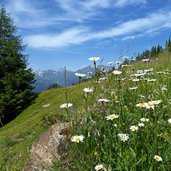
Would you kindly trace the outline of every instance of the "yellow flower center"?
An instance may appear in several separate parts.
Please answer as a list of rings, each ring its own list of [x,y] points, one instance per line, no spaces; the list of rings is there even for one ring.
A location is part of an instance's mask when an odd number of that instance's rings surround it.
[[[113,119],[117,118],[113,115],[112,115],[108,118]]]
[[[144,103],[140,103],[140,105],[139,103],[140,107],[144,107],[145,106]]]
[[[80,137],[76,137],[75,139],[76,141],[80,141]]]

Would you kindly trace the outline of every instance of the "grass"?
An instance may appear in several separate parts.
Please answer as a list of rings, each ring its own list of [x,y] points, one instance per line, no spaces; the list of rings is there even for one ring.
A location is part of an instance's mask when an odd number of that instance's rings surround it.
[[[65,102],[65,88],[59,88],[57,89],[53,89],[40,93],[32,105],[25,110],[16,118],[8,124],[1,128],[0,129],[0,170],[22,170],[25,165],[30,161],[30,150],[33,143],[38,140],[41,134],[49,128],[49,126],[56,122],[59,119],[63,119],[63,112],[59,108],[60,104]],[[91,83],[87,82],[79,85],[67,88],[67,92],[69,96],[69,100],[74,104],[77,104],[77,109],[81,108],[82,104],[81,97],[82,99],[82,93],[81,95],[82,88],[90,84]],[[46,108],[42,107],[46,104],[50,104],[50,106]]]
[[[54,166],[54,170],[82,170],[87,171],[92,170],[106,170],[110,171],[117,170],[124,171],[151,170],[166,171],[171,169],[171,128],[171,123],[167,120],[171,118],[171,83],[170,85],[171,79],[171,54],[164,52],[157,59],[153,59],[148,63],[139,62],[121,69],[123,73],[118,75],[112,74],[104,75],[107,81],[97,81],[99,78],[92,84],[93,86],[94,92],[87,95],[83,98],[84,104],[78,113],[81,113],[79,119],[75,119],[72,128],[72,136],[67,139],[72,142],[67,157],[68,161],[57,161],[58,166]],[[75,136],[80,136],[80,141],[79,138],[74,140]],[[143,76],[144,70],[148,70]],[[135,74],[140,73],[141,74],[135,76]],[[99,102],[100,98],[103,102]],[[113,119],[110,115],[114,116]]]
[[[65,113],[65,110],[61,110],[59,106],[66,102],[66,89],[62,88],[57,89],[53,89],[40,93],[33,104],[24,111],[14,120],[2,128],[0,128],[0,170],[22,170],[25,165],[30,161],[30,150],[32,145],[48,127],[58,120],[66,120],[71,123],[72,135],[68,136],[68,141],[75,135],[84,135],[83,142],[72,142],[67,154],[67,160],[57,161],[51,170],[95,170],[96,165],[101,164],[106,170],[127,170],[131,171],[138,170],[170,170],[171,166],[171,140],[170,136],[171,132],[171,125],[168,121],[171,116],[171,84],[170,86],[171,78],[171,54],[164,52],[156,59],[154,59],[147,63],[137,62],[129,67],[122,68],[122,75],[116,75],[112,74],[101,76],[108,79],[99,83],[99,76],[94,80],[67,88],[68,101],[75,106],[74,110],[70,110]],[[149,75],[144,76],[156,80],[150,82],[143,80],[136,82],[131,81],[131,75],[140,70],[148,69],[153,67],[154,71]],[[154,109],[149,109],[136,107],[136,104],[147,102],[151,100],[161,100],[161,104],[155,105]],[[82,89],[86,87],[91,87],[94,91],[84,97]],[[137,125],[140,123],[140,119],[145,117],[150,121],[145,123],[143,128]],[[115,120],[107,120],[105,117],[112,114],[120,115]],[[129,135],[129,139],[124,141],[117,135],[122,133]],[[153,158],[156,154],[162,157],[162,161],[157,161]],[[134,132],[129,129],[134,125],[138,127],[138,130]],[[97,101],[103,98],[111,101],[108,103]],[[129,87],[137,87],[137,90],[130,90]],[[47,104],[51,104],[46,109],[42,106]],[[168,90],[161,90],[165,85]],[[161,74],[156,72],[161,71]],[[72,114],[73,117],[68,117]]]

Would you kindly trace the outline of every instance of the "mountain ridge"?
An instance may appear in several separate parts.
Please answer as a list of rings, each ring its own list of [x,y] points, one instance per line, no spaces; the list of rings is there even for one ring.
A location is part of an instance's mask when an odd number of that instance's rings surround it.
[[[34,71],[35,75],[35,80],[36,80],[34,84],[35,88],[34,91],[37,92],[41,92],[47,89],[53,84],[57,84],[62,87],[65,86],[65,69],[61,68],[60,69],[56,71],[51,69],[44,70],[40,71]],[[89,65],[85,67],[76,71],[66,70],[66,86],[70,86],[79,82],[79,80],[75,73],[79,73],[86,74],[88,79],[90,77],[95,73],[94,67],[91,65]],[[99,65],[98,67],[101,72],[103,69],[108,70],[110,69],[110,67],[103,65]]]

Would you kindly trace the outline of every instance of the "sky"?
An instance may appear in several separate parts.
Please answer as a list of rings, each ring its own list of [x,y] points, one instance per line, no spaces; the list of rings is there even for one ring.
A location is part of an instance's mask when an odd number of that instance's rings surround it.
[[[149,49],[153,46],[159,44],[163,46],[165,45],[165,41],[171,36],[171,0],[90,0],[1,0],[0,5],[5,5],[7,11],[13,19],[18,31],[17,34],[21,36],[23,43],[27,45],[26,49],[24,53],[28,55],[28,60],[29,66],[34,70],[44,70],[48,69],[57,70],[66,66],[68,70],[72,70],[75,71],[90,64],[89,57],[98,57],[103,58],[103,63],[105,66],[109,62],[122,61],[126,55],[128,58],[135,57],[137,53]]]

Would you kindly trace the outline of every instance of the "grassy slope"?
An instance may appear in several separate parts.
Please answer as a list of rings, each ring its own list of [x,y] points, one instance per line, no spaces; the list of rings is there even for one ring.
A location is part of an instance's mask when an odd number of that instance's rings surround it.
[[[45,118],[52,118],[56,116],[62,115],[62,111],[59,108],[60,104],[65,103],[65,91],[62,87],[61,89],[54,89],[46,91],[40,94],[39,95],[33,104],[29,107],[14,120],[1,129],[0,127],[0,170],[7,170],[7,168],[10,170],[22,170],[23,166],[29,161],[29,153],[31,145],[35,142],[43,131],[47,130],[48,126],[44,124]],[[87,86],[91,84],[89,81],[84,83],[68,88],[68,92],[69,102],[76,104],[77,109],[81,108],[83,102],[82,97],[82,89]],[[165,69],[171,69],[171,58],[169,53],[163,53],[159,59],[151,62],[148,67],[153,67],[158,69],[156,70]],[[133,65],[136,71],[141,65],[142,70],[142,62],[139,62]],[[41,107],[44,105],[50,103],[50,107],[46,108]],[[147,68],[147,66],[144,67]]]
[[[60,104],[65,103],[65,90],[62,88],[58,89],[53,89],[43,92],[39,94],[34,103],[24,111],[14,120],[2,128],[0,128],[0,170],[22,170],[23,167],[29,159],[29,153],[31,146],[39,137],[42,132],[48,129],[49,125],[45,124],[49,119],[44,118],[56,118],[60,113],[62,116],[62,112],[59,108]],[[91,83],[88,82],[78,85],[67,88],[69,102],[76,104],[78,109],[81,107],[82,103],[81,99],[82,97],[82,92],[81,94],[82,88]],[[48,108],[41,107],[45,104],[51,104]]]

